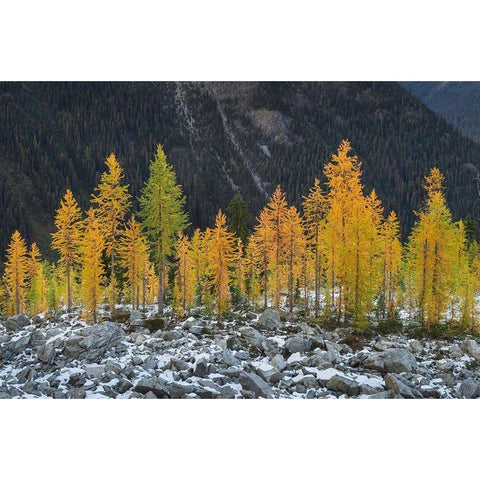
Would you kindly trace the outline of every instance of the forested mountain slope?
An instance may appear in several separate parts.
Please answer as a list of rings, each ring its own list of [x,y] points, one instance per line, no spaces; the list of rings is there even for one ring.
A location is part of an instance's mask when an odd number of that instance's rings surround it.
[[[0,83],[0,256],[15,228],[45,249],[53,223],[53,214],[66,187],[70,187],[83,206],[87,205],[91,191],[98,181],[107,155],[113,151],[123,166],[133,195],[138,196],[148,173],[148,165],[157,143],[162,143],[187,197],[187,207],[192,225],[202,227],[211,224],[218,207],[224,209],[235,192],[239,190],[248,202],[252,215],[256,215],[278,183],[287,191],[287,200],[298,205],[342,139],[347,138],[363,163],[364,179],[368,189],[374,188],[388,209],[395,209],[399,214],[404,234],[410,229],[423,195],[421,185],[424,176],[436,164],[445,175],[449,203],[455,217],[476,216],[477,206],[476,188],[470,172],[461,165],[467,162],[476,163],[480,158],[480,146],[462,136],[398,84],[378,82],[349,82],[287,83],[281,82],[223,83],[207,82],[185,83],[162,82],[154,83],[20,83]]]
[[[425,81],[423,82],[400,82],[407,90],[418,97],[430,108],[444,118],[452,125],[459,129],[464,135],[476,141],[480,141],[480,82],[449,82]]]

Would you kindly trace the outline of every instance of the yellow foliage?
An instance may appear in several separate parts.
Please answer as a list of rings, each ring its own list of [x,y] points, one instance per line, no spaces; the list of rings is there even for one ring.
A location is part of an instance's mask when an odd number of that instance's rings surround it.
[[[229,270],[233,260],[234,248],[234,237],[228,230],[226,226],[226,217],[220,209],[215,220],[215,229],[207,229],[205,236],[205,251],[207,263],[207,273],[212,276],[212,281],[216,299],[216,309],[219,316],[227,312],[230,305],[231,298],[230,291],[230,274]]]
[[[8,313],[13,313],[20,314],[25,304],[25,290],[27,278],[27,248],[25,240],[21,236],[19,232],[15,231],[12,235],[11,240],[7,248],[6,255],[5,270],[3,280],[4,288],[8,298]]]
[[[72,274],[72,270],[79,260],[79,254],[78,250],[81,233],[80,223],[81,215],[80,209],[71,191],[68,188],[62,201],[56,212],[55,223],[56,231],[52,235],[52,247],[58,251],[60,255],[60,264],[64,267],[67,280],[67,307],[69,311],[72,306],[72,287],[71,282]]]
[[[95,323],[97,320],[97,309],[102,299],[102,290],[101,285],[104,278],[104,268],[102,262],[102,256],[105,246],[105,241],[97,218],[93,209],[89,209],[85,222],[85,226],[80,246],[81,264],[81,296],[85,304],[86,314],[92,316]]]
[[[97,216],[102,235],[105,240],[105,248],[106,252],[110,257],[111,268],[110,273],[110,283],[108,291],[108,299],[111,311],[114,310],[116,297],[115,260],[115,256],[120,228],[126,213],[130,206],[130,196],[128,192],[128,185],[120,185],[124,177],[123,171],[113,152],[106,160],[107,171],[102,174],[100,183],[96,189],[96,193],[92,197],[92,203],[96,205],[97,211]]]

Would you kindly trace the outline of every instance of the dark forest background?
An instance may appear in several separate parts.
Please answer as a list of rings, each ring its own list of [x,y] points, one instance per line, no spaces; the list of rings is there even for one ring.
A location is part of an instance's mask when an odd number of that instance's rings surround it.
[[[225,209],[234,194],[239,191],[246,200],[253,220],[278,183],[286,191],[289,202],[299,205],[316,177],[322,178],[322,169],[343,138],[348,139],[363,163],[364,180],[368,190],[375,188],[387,210],[397,210],[405,239],[424,198],[421,183],[432,166],[438,166],[446,177],[447,198],[455,219],[478,216],[477,188],[472,169],[465,168],[465,164],[480,165],[480,146],[398,84],[393,82],[191,82],[147,82],[143,83],[103,82],[2,82],[0,86],[0,251],[1,257],[12,233],[16,228],[31,241],[37,241],[47,256],[55,211],[66,188],[70,187],[84,208],[103,170],[105,158],[113,151],[124,168],[133,197],[138,197],[148,174],[148,164],[158,143],[162,144],[184,190],[191,224],[203,228],[211,224],[218,208]]]

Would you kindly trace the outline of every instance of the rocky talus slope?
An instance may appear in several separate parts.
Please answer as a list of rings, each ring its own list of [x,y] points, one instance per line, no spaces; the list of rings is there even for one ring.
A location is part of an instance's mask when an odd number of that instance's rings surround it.
[[[216,321],[191,317],[181,322],[149,318],[137,311],[117,313],[116,321],[107,321],[94,325],[87,325],[75,314],[65,314],[47,320],[39,317],[28,318],[22,315],[0,319],[0,398],[310,398],[475,398],[480,396],[480,347],[473,338],[450,341],[409,339],[403,336],[387,335],[368,339],[352,335],[346,328],[328,332],[313,324],[282,321],[278,312],[268,309],[261,315],[247,313],[218,325]]]

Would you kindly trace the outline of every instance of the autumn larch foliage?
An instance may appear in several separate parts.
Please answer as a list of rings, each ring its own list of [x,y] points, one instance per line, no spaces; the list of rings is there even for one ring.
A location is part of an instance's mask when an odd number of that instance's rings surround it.
[[[102,230],[98,219],[95,215],[95,211],[91,208],[87,213],[87,217],[84,223],[84,230],[80,246],[81,264],[81,288],[82,298],[85,304],[85,313],[93,318],[93,322],[97,322],[97,316],[98,306],[102,300],[102,284],[105,272],[102,260],[102,255],[105,248],[105,240],[102,234]]]
[[[215,228],[206,230],[205,237],[205,251],[207,262],[207,271],[212,276],[212,280],[216,301],[216,309],[219,317],[229,310],[231,298],[230,285],[231,281],[230,274],[230,267],[232,263],[234,254],[234,235],[228,231],[226,224],[226,217],[220,209],[215,220]]]
[[[46,288],[46,283],[44,275],[44,268],[41,259],[40,252],[35,242],[32,244],[27,256],[27,266],[28,288],[27,299],[29,313],[33,315],[45,311],[47,305]]]
[[[130,296],[133,308],[139,308],[141,293],[144,297],[143,291],[145,287],[148,256],[148,246],[146,241],[141,232],[141,227],[133,215],[127,223],[124,229],[121,233],[117,249],[120,257],[120,265],[125,268],[126,283],[130,288]]]
[[[56,212],[55,221],[56,230],[52,235],[52,247],[58,251],[60,255],[59,263],[64,267],[67,279],[67,309],[70,311],[72,307],[72,272],[79,260],[79,244],[81,233],[81,210],[71,191],[67,189],[63,199],[61,201],[60,206]]]
[[[425,177],[425,188],[427,195],[425,206],[417,213],[418,219],[409,239],[407,253],[413,276],[409,295],[414,299],[418,312],[419,319],[427,328],[432,324],[438,324],[444,316],[448,303],[451,286],[454,279],[454,269],[459,242],[462,242],[460,231],[453,221],[445,200],[443,184],[443,176],[437,168],[433,168],[429,176]]]
[[[179,307],[179,316],[183,316],[189,311],[193,304],[195,295],[195,280],[194,263],[192,258],[191,243],[187,235],[179,233],[176,249],[177,253],[177,260],[178,266],[175,278],[176,291],[175,292],[176,296],[175,300]]]
[[[328,204],[324,193],[320,185],[320,181],[316,178],[314,182],[314,186],[310,189],[309,194],[303,198],[303,202],[304,218],[306,226],[308,244],[314,255],[314,316],[318,319],[319,313],[320,289],[320,285],[323,279],[324,266],[323,255],[324,254],[322,236],[325,223],[325,219],[328,209]]]
[[[7,252],[1,287],[0,301],[5,312],[35,314],[49,309],[57,310],[66,304],[68,311],[78,298],[87,316],[95,321],[106,291],[111,310],[119,293],[130,300],[133,308],[157,301],[160,315],[164,312],[164,299],[169,298],[173,315],[184,316],[196,305],[208,314],[216,310],[219,319],[232,308],[257,307],[259,302],[282,310],[284,301],[292,319],[295,314],[348,324],[361,332],[374,322],[396,321],[402,308],[412,321],[418,320],[428,329],[445,321],[477,334],[479,309],[477,298],[480,288],[480,249],[474,238],[472,221],[454,221],[447,205],[441,172],[435,167],[425,178],[425,200],[419,208],[417,220],[405,247],[401,244],[399,220],[393,211],[385,217],[382,204],[374,189],[366,194],[362,179],[362,164],[345,139],[324,168],[325,186],[317,178],[302,202],[302,211],[288,204],[280,186],[276,188],[265,206],[258,214],[253,234],[249,235],[247,207],[239,194],[229,203],[229,222],[220,209],[213,228],[196,229],[190,237],[184,231],[188,226],[182,189],[160,145],[150,166],[150,175],[140,198],[140,224],[133,215],[125,225],[124,218],[130,206],[128,186],[122,185],[123,172],[114,155],[107,157],[106,168],[92,198],[95,208],[90,209],[85,220],[71,191],[67,190],[56,212],[52,246],[59,254],[58,264],[43,261],[36,244],[29,249],[18,231],[13,234]],[[76,292],[77,272],[80,276],[80,292]],[[107,267],[111,270],[109,283],[105,277]],[[310,304],[312,292],[314,297],[313,313]],[[124,290],[116,289],[116,278]]]
[[[96,207],[97,211],[96,213],[105,243],[106,254],[110,257],[110,279],[108,297],[110,308],[112,312],[115,306],[116,294],[115,261],[115,257],[120,229],[126,213],[130,207],[130,196],[128,192],[128,185],[122,185],[121,183],[124,177],[123,171],[113,152],[106,160],[107,171],[102,174],[100,182],[92,198],[92,202]]]
[[[27,249],[26,242],[17,230],[12,235],[11,240],[7,249],[4,276],[4,286],[11,301],[9,311],[17,314],[21,313],[25,300],[25,290],[27,278]]]

